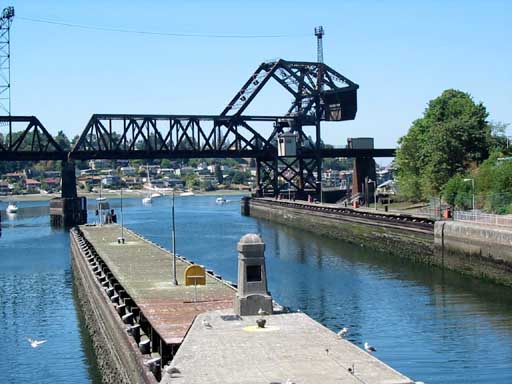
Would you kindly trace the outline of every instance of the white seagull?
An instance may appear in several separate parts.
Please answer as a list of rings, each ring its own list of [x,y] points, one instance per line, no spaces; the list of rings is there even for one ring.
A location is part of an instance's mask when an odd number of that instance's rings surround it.
[[[257,313],[258,315],[263,316],[265,315],[269,315],[269,313],[265,311],[261,308],[260,307]]]
[[[35,348],[39,347],[39,346],[47,341],[48,340],[39,340],[41,341],[30,339],[32,338],[27,338],[27,339],[32,347]]]
[[[367,343],[366,341],[364,344],[365,351],[366,350],[368,352],[373,353],[371,352],[376,352],[376,348],[375,348]]]
[[[203,326],[207,328],[212,328],[211,324],[205,319],[203,319],[202,322]]]
[[[337,334],[338,337],[340,338],[344,338],[348,333],[348,328],[345,327],[341,329]]]

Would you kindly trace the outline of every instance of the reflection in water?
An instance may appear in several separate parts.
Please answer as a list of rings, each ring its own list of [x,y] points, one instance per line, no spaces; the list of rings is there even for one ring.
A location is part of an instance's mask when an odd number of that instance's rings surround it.
[[[388,254],[369,251],[358,246],[317,236],[282,225],[240,216],[238,206],[219,207],[214,205],[214,198],[177,199],[177,220],[178,252],[214,269],[228,279],[236,280],[236,243],[242,235],[248,232],[260,233],[265,242],[269,283],[269,288],[280,303],[304,311],[328,327],[336,331],[345,326],[350,327],[349,339],[360,346],[367,340],[378,348],[377,356],[397,369],[416,379],[432,383],[481,382],[512,383],[512,300],[510,290],[400,259]],[[128,226],[169,248],[169,202],[162,198],[148,211],[136,206],[126,213]]]
[[[236,245],[241,236],[249,232],[259,233],[265,241],[269,286],[274,298],[282,304],[305,312],[335,332],[345,326],[350,328],[348,339],[360,346],[366,341],[377,347],[376,356],[412,378],[430,383],[512,383],[512,299],[511,290],[419,264],[411,263],[385,253],[371,252],[357,246],[317,236],[285,226],[241,216],[238,202],[219,206],[215,202],[215,197],[176,198],[177,252],[215,270],[229,280],[237,281],[237,256]],[[6,336],[1,339],[5,350],[14,351],[0,361],[0,369],[7,374],[7,382],[39,382],[39,371],[49,371],[48,382],[95,382],[98,378],[88,335],[79,325],[73,303],[69,255],[69,240],[65,232],[49,230],[46,203],[20,203],[22,217],[3,221],[3,237],[0,241],[0,315]],[[152,206],[142,206],[140,199],[124,199],[125,223],[131,228],[165,247],[170,248],[170,198],[155,199]],[[46,353],[35,353],[23,339],[27,336],[48,338]],[[119,199],[109,199],[113,208],[118,211]],[[94,221],[93,211],[88,216]]]

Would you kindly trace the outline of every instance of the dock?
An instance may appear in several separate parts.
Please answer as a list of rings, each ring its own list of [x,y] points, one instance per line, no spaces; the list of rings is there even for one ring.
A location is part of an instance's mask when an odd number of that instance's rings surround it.
[[[177,257],[177,286],[172,283],[172,254],[158,245],[129,230],[124,230],[124,244],[118,241],[120,227],[116,224],[99,226],[81,226],[71,230],[73,268],[80,302],[106,382],[183,383],[287,383],[345,383],[402,384],[414,382],[348,341],[340,337],[303,313],[289,312],[273,301],[273,314],[239,315],[234,307],[237,296],[237,285],[226,281],[212,271],[207,271],[204,285],[185,285],[184,271],[195,263],[182,256]],[[256,323],[263,319],[267,323],[262,327]]]

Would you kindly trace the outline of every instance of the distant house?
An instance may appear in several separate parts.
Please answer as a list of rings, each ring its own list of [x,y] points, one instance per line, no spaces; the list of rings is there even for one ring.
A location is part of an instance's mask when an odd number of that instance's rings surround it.
[[[139,168],[139,172],[143,172],[145,173],[149,171],[150,175],[155,175],[157,174],[159,169],[160,169],[160,165],[141,165]]]
[[[0,195],[8,195],[10,192],[9,184],[5,182],[1,182],[0,180]]]
[[[44,182],[48,187],[48,189],[52,189],[50,190],[56,189],[60,187],[60,179],[58,178],[46,178],[45,177]]]
[[[119,185],[121,180],[119,176],[113,175],[107,175],[103,177],[101,181],[102,185]]]
[[[162,179],[154,179],[156,180],[152,180],[151,183],[152,186],[158,188],[164,188],[168,187],[168,184],[166,180]]]
[[[394,169],[389,167],[382,169],[377,171],[377,180],[379,184],[381,184],[394,179]]]
[[[202,182],[208,182],[212,184],[212,185],[216,185],[218,184],[218,180],[217,179],[214,175],[207,174],[205,175],[201,175],[199,176],[199,180]]]
[[[175,174],[175,170],[172,168],[160,168],[157,173],[162,176],[170,176]]]
[[[41,183],[38,181],[34,179],[26,179],[25,182],[25,186],[28,193],[39,193],[40,191]]]
[[[89,167],[93,169],[93,170],[97,170],[109,168],[111,164],[111,161],[107,160],[103,160],[99,159],[101,160],[90,160],[89,163]]]
[[[133,176],[136,174],[136,170],[135,168],[130,166],[125,166],[127,167],[121,167],[120,170],[121,173],[126,176]]]
[[[181,167],[183,168],[176,169],[175,172],[176,175],[181,177],[186,175],[194,173],[195,169],[196,168],[190,167]]]
[[[142,187],[142,182],[140,178],[136,177],[125,177],[124,176],[123,181],[129,189],[130,188]]]
[[[44,177],[49,178],[60,178],[61,174],[61,172],[59,171],[45,171],[44,173]]]
[[[176,178],[170,178],[166,180],[168,186],[170,187],[183,188],[183,180]]]
[[[80,170],[80,176],[87,175],[92,175],[96,174],[96,171],[93,169],[89,168],[89,169]]]
[[[13,182],[19,181],[25,178],[25,174],[22,172],[11,172],[13,173],[9,173],[5,174],[5,178],[9,180],[10,181],[15,181]]]
[[[207,168],[198,168],[193,172],[196,173],[198,175],[209,175],[211,174]]]
[[[95,186],[100,184],[102,178],[99,176],[80,176],[77,180],[77,182],[85,187],[90,186]]]

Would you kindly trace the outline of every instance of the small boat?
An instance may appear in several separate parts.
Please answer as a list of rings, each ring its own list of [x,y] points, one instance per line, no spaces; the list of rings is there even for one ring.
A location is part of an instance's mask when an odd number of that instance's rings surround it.
[[[151,204],[152,202],[152,196],[147,196],[143,198],[142,201],[143,204]]]
[[[162,196],[162,194],[158,192],[156,192],[150,195],[152,196],[149,197],[153,198],[157,198]]]
[[[17,203],[15,202],[10,202],[7,207],[6,210],[7,213],[16,213],[18,210]]]
[[[223,197],[217,197],[216,202],[216,204],[223,205],[221,204],[226,204],[227,202],[227,200]]]
[[[194,196],[194,192],[190,191],[188,191],[180,193],[180,196]]]

